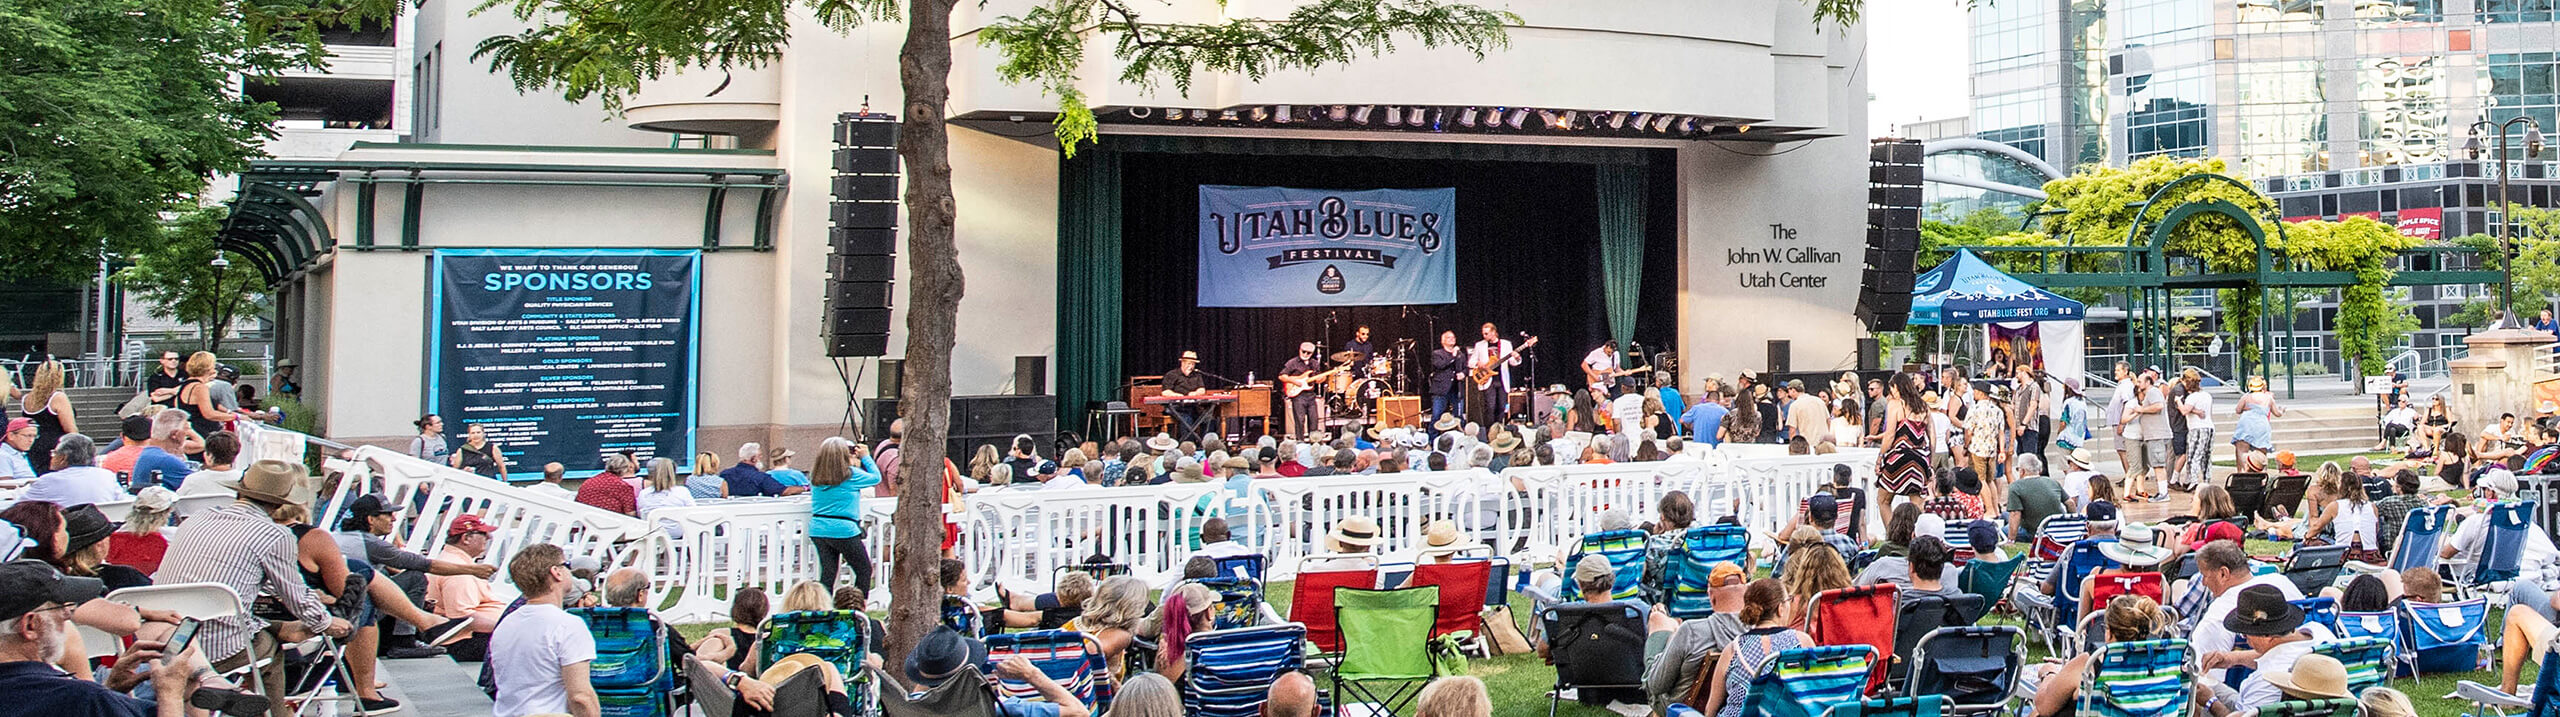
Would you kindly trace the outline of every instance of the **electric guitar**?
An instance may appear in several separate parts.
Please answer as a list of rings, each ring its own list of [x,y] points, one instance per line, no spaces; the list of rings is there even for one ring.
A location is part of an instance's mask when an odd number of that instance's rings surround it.
[[[1333,375],[1341,373],[1352,367],[1345,365],[1319,372],[1297,377],[1285,375],[1277,376],[1283,387],[1284,397],[1291,398],[1301,394],[1314,385]]]
[[[1596,371],[1584,366],[1583,371],[1586,376],[1586,384],[1597,390],[1619,377],[1650,371],[1651,366],[1639,366],[1630,368]]]
[[[1520,353],[1536,345],[1540,338],[1533,336],[1512,350],[1504,351],[1497,346],[1487,362],[1483,366],[1470,367],[1470,378],[1478,388],[1489,386],[1490,382],[1501,374],[1503,364]]]

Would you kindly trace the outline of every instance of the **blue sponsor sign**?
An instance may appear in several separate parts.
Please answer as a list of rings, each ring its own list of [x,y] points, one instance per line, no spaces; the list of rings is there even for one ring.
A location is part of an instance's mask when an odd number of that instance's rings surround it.
[[[1332,190],[1204,185],[1199,188],[1199,307],[1351,306],[1455,303],[1455,189]]]
[[[601,456],[631,449],[642,461],[665,456],[684,468],[691,463],[695,422],[700,260],[698,250],[441,250],[436,253],[427,410],[445,417],[451,436],[462,436],[466,424],[480,424],[509,462],[510,479],[538,478],[543,464],[557,460],[574,472],[596,466]]]

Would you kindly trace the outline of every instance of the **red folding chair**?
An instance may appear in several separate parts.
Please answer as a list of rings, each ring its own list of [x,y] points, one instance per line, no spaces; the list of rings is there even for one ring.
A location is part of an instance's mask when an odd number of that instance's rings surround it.
[[[1294,579],[1289,619],[1306,626],[1308,640],[1324,653],[1339,653],[1342,649],[1342,638],[1335,614],[1335,588],[1370,590],[1378,588],[1378,568],[1374,556],[1358,561],[1327,557],[1305,561]],[[1350,563],[1362,568],[1312,570],[1313,564],[1320,561]]]
[[[1481,617],[1491,564],[1490,560],[1477,559],[1435,564],[1415,564],[1407,587],[1437,586],[1440,590],[1437,616],[1431,635],[1435,637],[1461,630],[1476,630],[1482,626]]]
[[[1892,655],[1896,642],[1897,606],[1898,588],[1889,583],[1847,588],[1819,593],[1813,600],[1813,611],[1809,623],[1810,633],[1817,645],[1865,645],[1873,647],[1878,655]],[[1889,660],[1875,660],[1866,691],[1873,694],[1883,688]]]
[[[2166,593],[2167,580],[2164,574],[2157,572],[2121,573],[2094,575],[2090,577],[2091,583],[2085,595],[2086,602],[2079,614],[2085,615],[2101,611],[2115,597],[2129,594],[2147,596],[2157,604],[2167,606]]]

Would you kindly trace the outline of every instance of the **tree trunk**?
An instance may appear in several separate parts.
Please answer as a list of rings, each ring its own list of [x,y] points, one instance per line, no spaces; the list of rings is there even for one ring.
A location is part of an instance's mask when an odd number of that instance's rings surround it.
[[[899,61],[905,109],[897,149],[906,167],[907,257],[911,268],[900,410],[905,421],[901,452],[899,501],[894,514],[890,614],[884,656],[889,664],[900,664],[909,650],[939,624],[942,589],[938,581],[946,441],[950,413],[951,365],[957,310],[964,287],[954,239],[954,203],[944,114],[952,59],[950,22],[955,0],[910,0],[907,35]]]

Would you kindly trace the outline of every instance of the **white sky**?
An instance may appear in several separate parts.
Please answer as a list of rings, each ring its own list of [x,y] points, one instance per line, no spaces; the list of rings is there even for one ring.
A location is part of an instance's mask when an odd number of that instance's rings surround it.
[[[1969,85],[1967,75],[1968,31],[1963,0],[1871,0],[1866,5],[1868,49],[1865,65],[1871,101],[1869,109],[1869,137],[1887,136],[1894,126],[1920,120],[1937,120],[1965,115],[1969,110]]]

